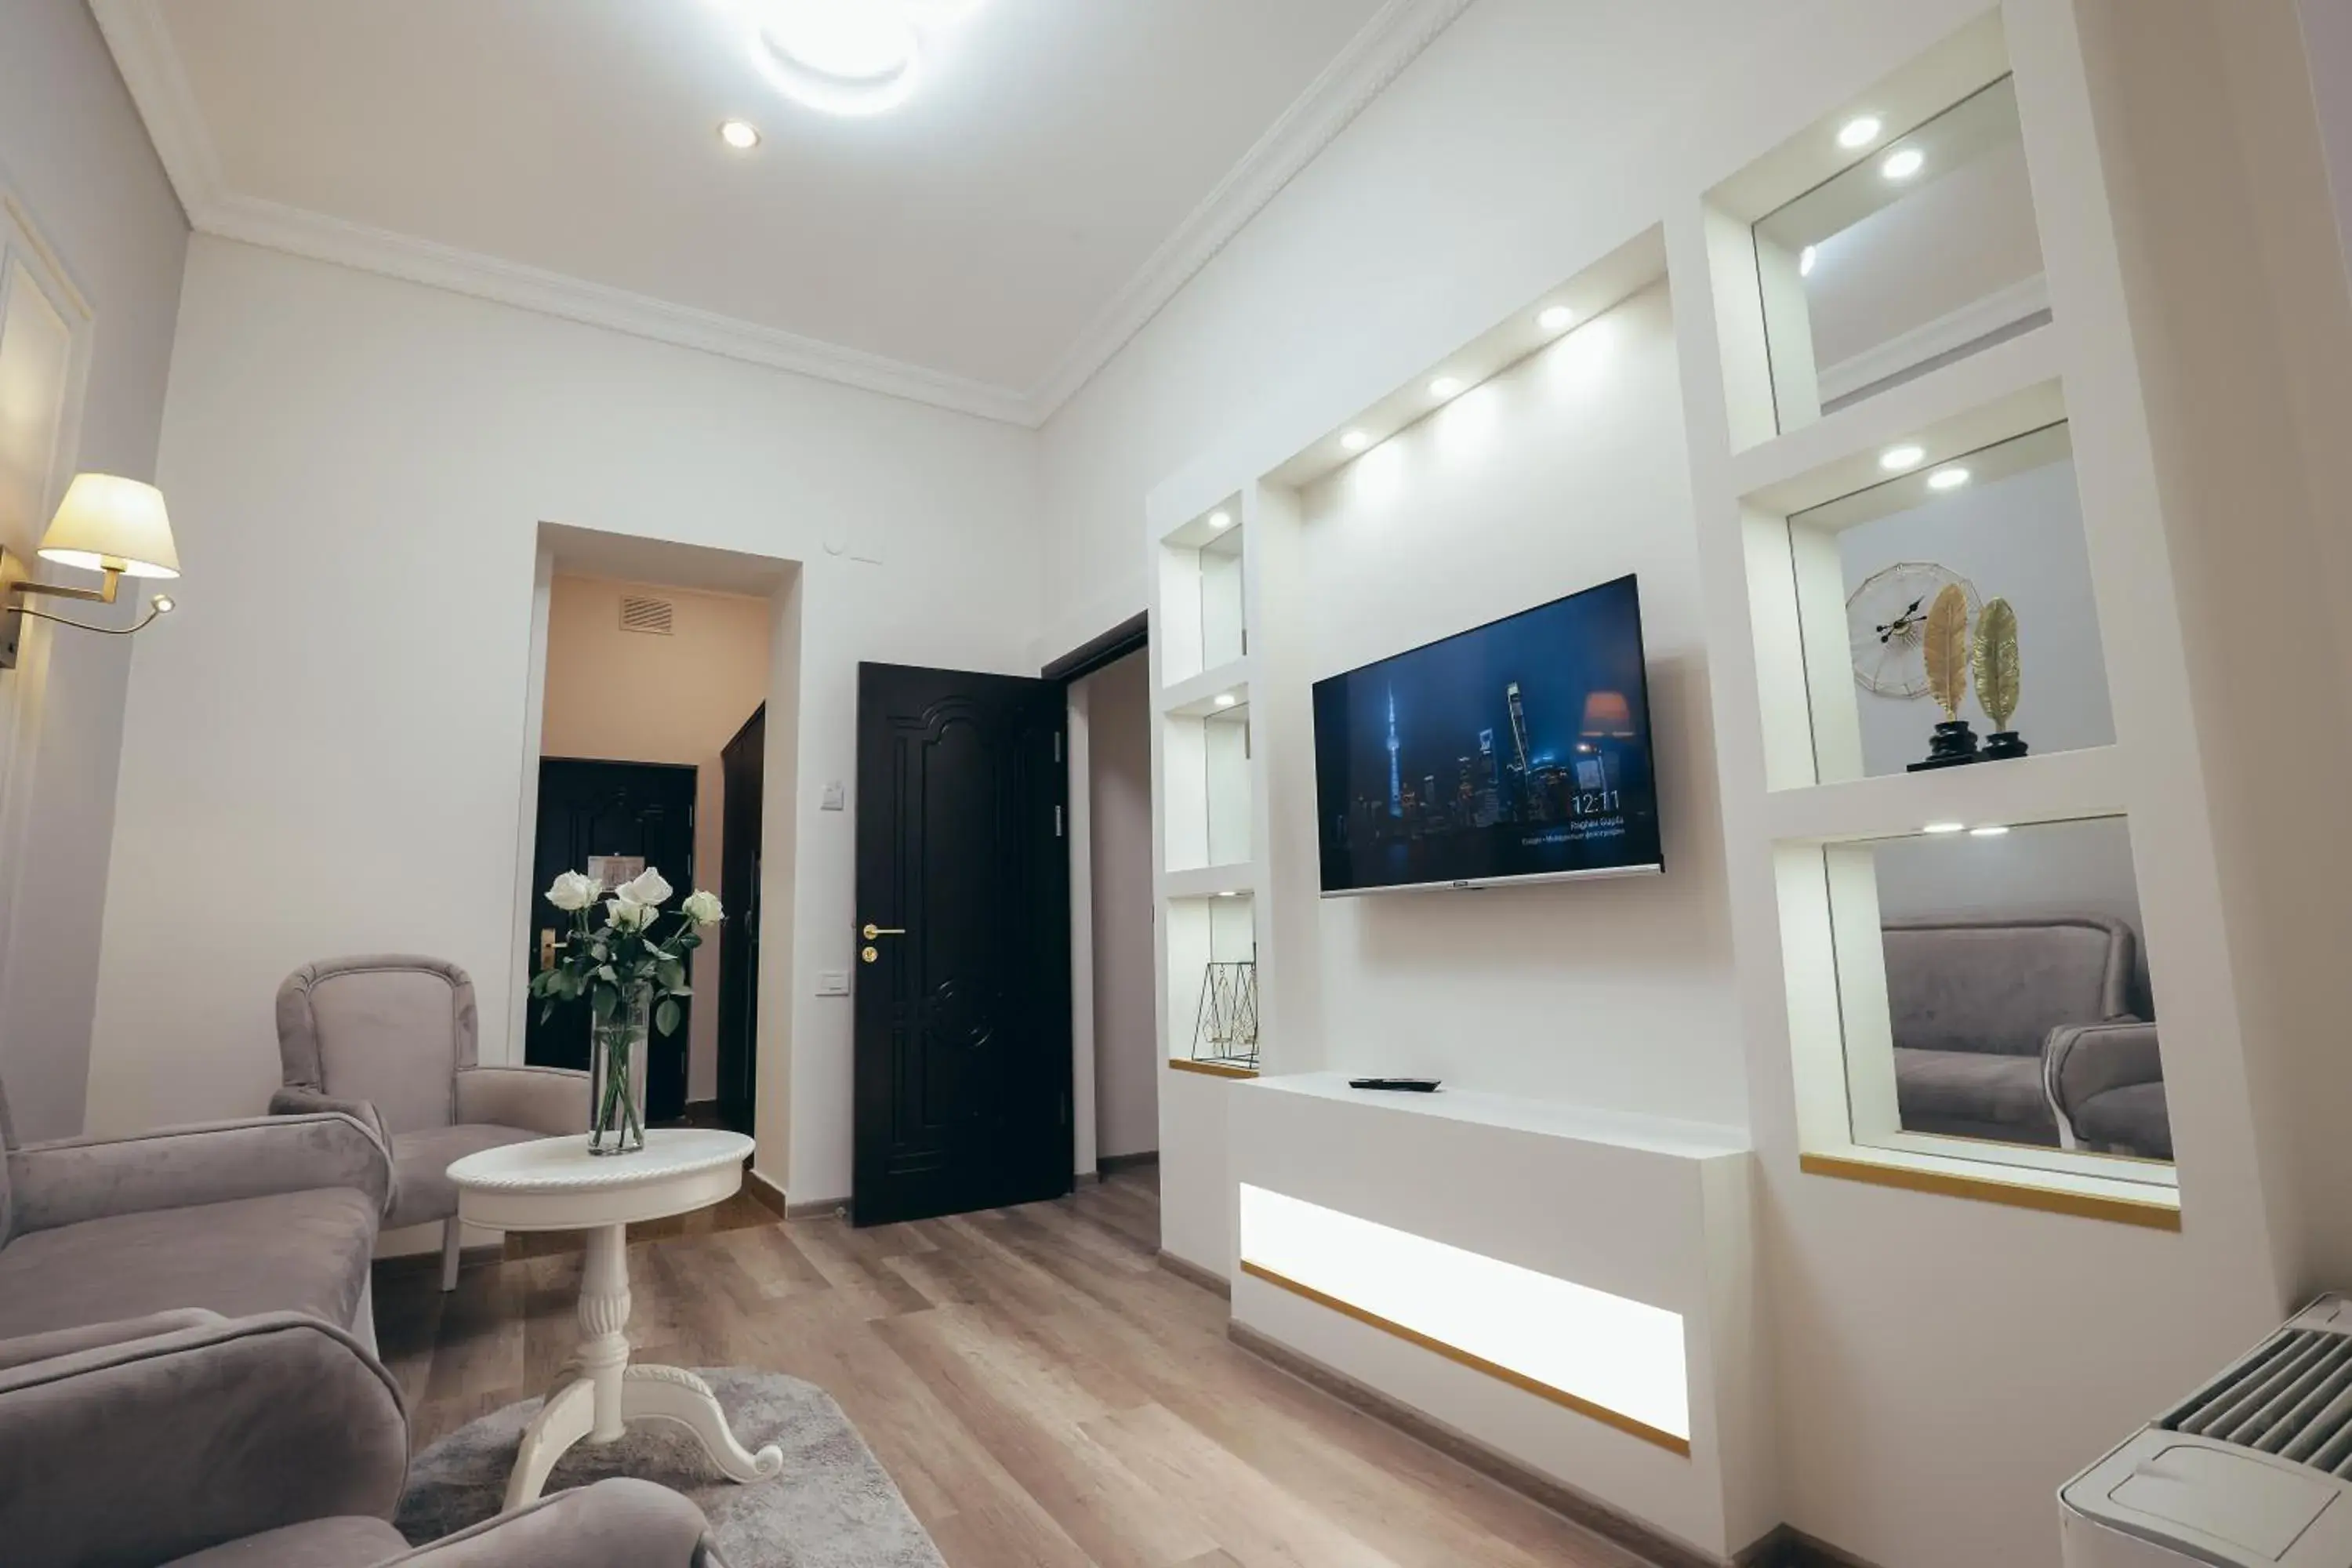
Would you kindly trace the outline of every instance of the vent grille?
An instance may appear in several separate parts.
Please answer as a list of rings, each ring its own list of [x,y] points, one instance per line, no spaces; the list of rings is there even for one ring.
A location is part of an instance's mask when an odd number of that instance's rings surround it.
[[[2291,1327],[2158,1423],[2162,1427],[2277,1456],[2341,1478],[2352,1479],[2352,1339],[2340,1332]]]
[[[625,595],[620,600],[620,627],[625,632],[667,636],[673,635],[673,604],[669,601],[647,596]]]

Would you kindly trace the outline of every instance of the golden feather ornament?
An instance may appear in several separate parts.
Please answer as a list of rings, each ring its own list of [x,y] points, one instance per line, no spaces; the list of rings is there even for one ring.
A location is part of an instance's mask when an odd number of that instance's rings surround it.
[[[1957,720],[1969,681],[1970,660],[1969,627],[1969,613],[1966,595],[1958,584],[1947,584],[1936,597],[1928,613],[1922,645],[1928,690],[1941,707],[1947,721]]]
[[[1972,655],[1974,685],[1979,703],[1998,731],[2007,731],[2021,697],[2021,676],[2016,613],[2004,598],[1996,598],[1984,605],[1978,623]]]

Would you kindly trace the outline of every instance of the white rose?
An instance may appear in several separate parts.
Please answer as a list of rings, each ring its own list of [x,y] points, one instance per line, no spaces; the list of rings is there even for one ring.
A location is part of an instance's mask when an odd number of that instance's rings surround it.
[[[671,896],[673,889],[656,868],[650,867],[637,877],[614,890],[622,899],[650,907],[661,904]]]
[[[581,872],[568,871],[557,877],[545,895],[550,903],[559,910],[569,912],[583,910],[591,904],[602,890],[597,881]]]
[[[698,889],[684,900],[681,907],[684,914],[698,926],[708,926],[719,922],[723,918],[723,910],[720,900],[715,894],[704,889]]]
[[[608,901],[606,907],[607,922],[615,929],[624,931],[639,931],[653,921],[659,911],[655,906],[628,897],[625,893]]]

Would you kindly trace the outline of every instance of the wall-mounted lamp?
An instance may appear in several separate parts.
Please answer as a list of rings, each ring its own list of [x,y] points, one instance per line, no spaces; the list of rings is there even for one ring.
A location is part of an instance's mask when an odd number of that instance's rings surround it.
[[[128,628],[97,626],[27,608],[25,600],[36,595],[111,605],[116,601],[121,578],[175,579],[181,573],[163,496],[152,486],[110,475],[85,473],[76,476],[37,551],[43,560],[103,574],[102,585],[97,589],[63,587],[32,581],[26,562],[0,549],[0,668],[15,668],[25,618],[40,618],[106,635],[124,636],[138,631],[174,607],[171,596],[155,595],[145,617]]]

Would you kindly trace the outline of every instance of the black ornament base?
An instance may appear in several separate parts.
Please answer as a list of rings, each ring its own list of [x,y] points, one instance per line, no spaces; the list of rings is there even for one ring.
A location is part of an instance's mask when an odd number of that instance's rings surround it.
[[[1980,756],[1985,760],[2005,760],[2023,757],[2029,754],[2029,745],[2016,731],[1998,731],[1987,737]]]
[[[1906,771],[1925,771],[1973,763],[1980,760],[1977,738],[1967,720],[1954,720],[1937,723],[1934,728],[1928,757],[1924,761],[1909,764]]]

